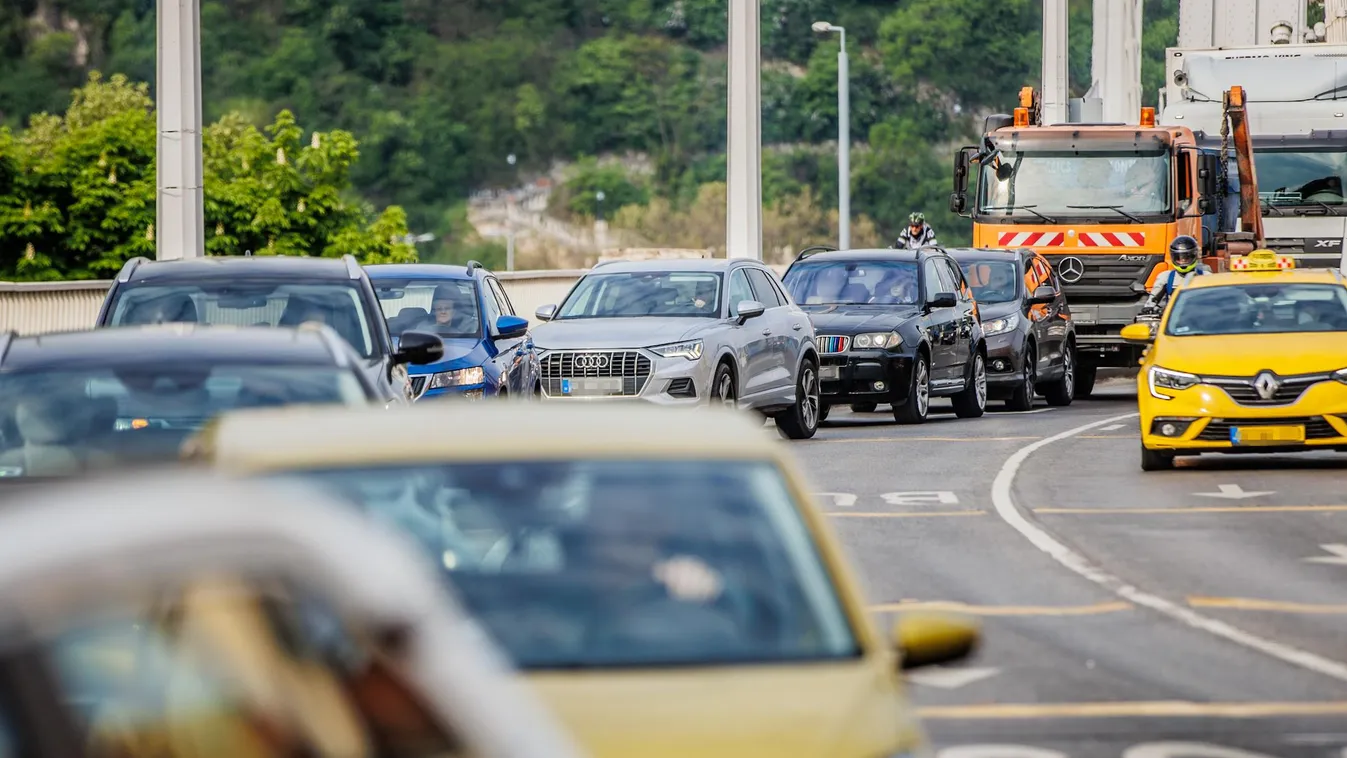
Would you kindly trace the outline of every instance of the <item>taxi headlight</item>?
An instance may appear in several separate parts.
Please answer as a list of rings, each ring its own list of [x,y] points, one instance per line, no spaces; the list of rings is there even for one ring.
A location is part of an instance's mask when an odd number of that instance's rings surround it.
[[[1156,366],[1149,369],[1148,374],[1148,382],[1150,393],[1155,398],[1165,400],[1172,399],[1172,396],[1161,394],[1158,390],[1162,389],[1175,390],[1185,390],[1195,386],[1200,383],[1200,379],[1196,375],[1171,370]]]
[[[985,336],[993,336],[1013,331],[1019,326],[1019,314],[1012,314],[1008,316],[987,321],[982,324]]]
[[[428,389],[437,389],[480,384],[484,382],[484,372],[481,366],[458,370],[435,373],[429,380]]]
[[[895,332],[886,333],[867,333],[855,335],[851,344],[854,348],[867,349],[890,349],[902,345],[902,340],[899,334]]]
[[[1347,367],[1334,372],[1332,376],[1336,381],[1347,384]]]

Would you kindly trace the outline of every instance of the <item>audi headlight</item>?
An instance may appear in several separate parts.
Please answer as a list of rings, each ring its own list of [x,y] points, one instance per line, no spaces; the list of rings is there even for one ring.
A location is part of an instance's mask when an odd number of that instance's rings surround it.
[[[683,357],[691,361],[699,360],[703,353],[703,343],[699,340],[688,341],[653,347],[649,350],[662,357],[669,358]]]
[[[1192,374],[1165,369],[1157,366],[1149,369],[1148,374],[1148,382],[1150,394],[1157,399],[1170,400],[1172,396],[1162,394],[1157,390],[1164,389],[1181,391],[1195,386],[1200,383],[1200,378]]]
[[[1006,317],[994,319],[982,323],[985,336],[993,336],[1013,331],[1017,328],[1020,322],[1020,316],[1017,314],[1012,314]]]
[[[852,341],[852,346],[856,348],[869,349],[889,349],[900,346],[902,342],[900,335],[894,331],[885,333],[869,333],[856,335]]]
[[[436,389],[475,385],[483,383],[485,378],[482,366],[453,371],[441,372],[432,375],[429,381],[428,389]]]

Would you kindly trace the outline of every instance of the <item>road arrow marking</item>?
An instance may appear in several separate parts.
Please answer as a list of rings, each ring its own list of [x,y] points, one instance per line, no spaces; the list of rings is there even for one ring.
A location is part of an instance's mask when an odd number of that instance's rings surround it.
[[[820,497],[832,499],[834,507],[851,507],[855,505],[858,499],[857,495],[849,493],[822,492],[816,494]]]
[[[1320,547],[1333,555],[1308,557],[1304,561],[1328,564],[1343,565],[1347,565],[1347,544],[1322,544]]]
[[[1123,428],[1123,424],[1111,424],[1099,428],[1099,431],[1114,431]]]
[[[918,685],[953,690],[996,675],[1001,671],[997,668],[953,668],[932,667],[906,675],[907,680]]]
[[[1219,492],[1213,493],[1192,493],[1199,496],[1212,497],[1231,499],[1241,499],[1261,496],[1275,494],[1275,491],[1264,491],[1244,492],[1239,484],[1222,484],[1218,486]]]

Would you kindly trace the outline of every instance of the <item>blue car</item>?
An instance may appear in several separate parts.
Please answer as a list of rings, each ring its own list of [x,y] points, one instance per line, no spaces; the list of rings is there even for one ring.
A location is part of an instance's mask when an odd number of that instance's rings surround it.
[[[415,398],[454,396],[476,399],[486,397],[536,398],[540,388],[540,370],[527,319],[517,316],[500,281],[480,264],[472,260],[465,266],[429,264],[388,264],[365,266],[395,342],[406,332],[421,332],[438,335],[444,342],[444,357],[436,363],[408,367]]]

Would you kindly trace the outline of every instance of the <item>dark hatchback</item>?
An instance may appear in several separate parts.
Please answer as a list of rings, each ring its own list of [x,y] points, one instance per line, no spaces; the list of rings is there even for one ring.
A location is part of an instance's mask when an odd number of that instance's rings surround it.
[[[857,411],[872,411],[880,404],[890,404],[899,423],[922,423],[928,418],[931,397],[951,397],[956,415],[967,419],[983,415],[986,404],[986,351],[976,303],[957,263],[935,246],[913,250],[804,251],[790,266],[782,279],[795,301],[809,316],[815,328],[821,356],[821,419],[832,405],[849,404]]]
[[[946,252],[959,263],[978,303],[987,348],[989,397],[1005,400],[1008,410],[1029,411],[1040,393],[1051,406],[1068,406],[1073,401],[1076,370],[1075,331],[1068,304],[1055,273],[1046,259],[1030,250],[951,248]]]
[[[388,402],[360,369],[361,357],[329,327],[313,325],[294,329],[257,329],[167,324],[20,337],[0,332],[0,480],[75,475],[98,469],[176,460],[182,444],[211,418],[237,408],[304,404],[368,405]]]
[[[136,258],[126,262],[108,293],[95,323],[99,327],[122,326],[173,322],[246,327],[294,327],[306,322],[324,323],[334,329],[360,356],[360,369],[386,399],[409,403],[414,396],[406,364],[421,365],[441,360],[444,345],[436,335],[408,331],[394,347],[377,297],[366,273],[351,255],[339,259],[295,256],[213,256],[196,259],[161,261]]]

